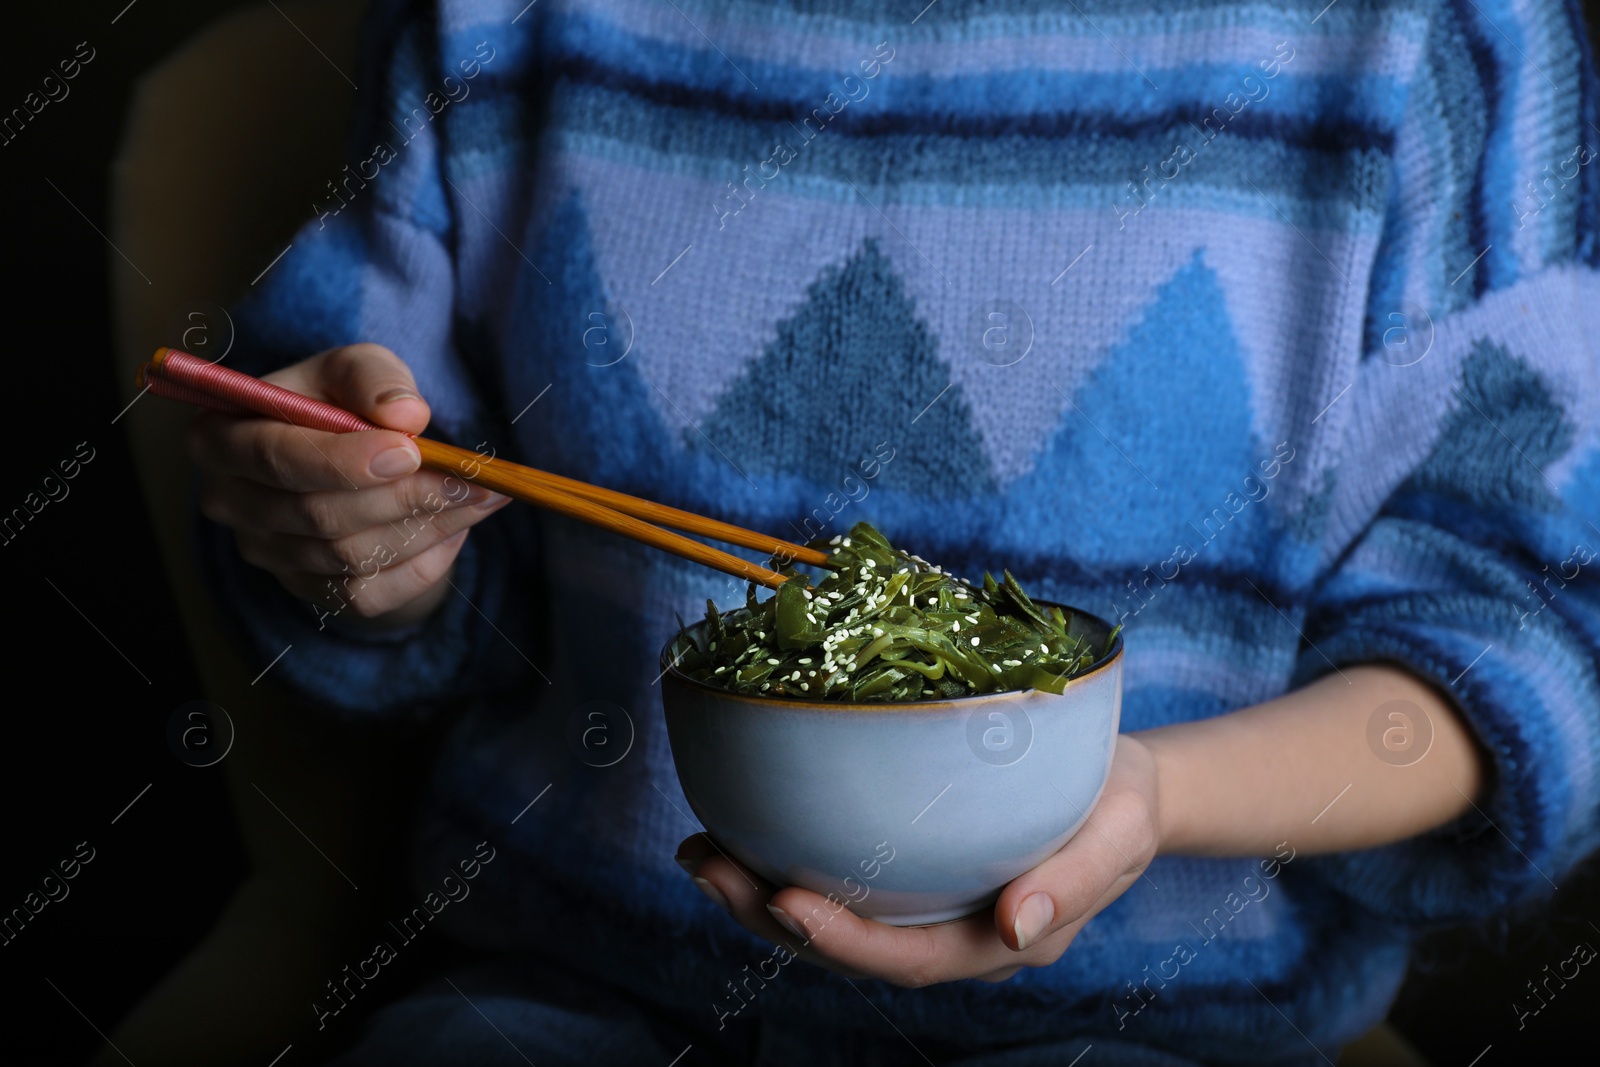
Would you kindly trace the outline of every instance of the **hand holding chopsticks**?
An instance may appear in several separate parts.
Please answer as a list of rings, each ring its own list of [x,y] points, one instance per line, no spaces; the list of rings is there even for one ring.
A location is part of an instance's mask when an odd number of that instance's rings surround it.
[[[423,466],[620,534],[721,571],[774,588],[786,580],[784,575],[678,534],[672,529],[702,535],[798,562],[826,566],[828,554],[716,520],[415,435],[410,435],[418,448]],[[141,384],[158,395],[238,416],[260,416],[324,432],[345,433],[385,429],[348,411],[176,350],[162,347],[140,372]]]

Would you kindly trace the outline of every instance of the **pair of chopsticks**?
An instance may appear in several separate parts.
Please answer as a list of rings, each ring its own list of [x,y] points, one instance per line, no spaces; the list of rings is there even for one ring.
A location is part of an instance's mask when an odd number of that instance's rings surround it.
[[[776,589],[787,576],[671,531],[697,534],[800,563],[830,567],[829,554],[703,516],[408,433],[421,452],[422,467],[445,472],[503,494],[619,534],[735,576]],[[340,433],[385,429],[345,410],[165,346],[138,372],[139,385],[160,396],[233,415],[267,417],[309,429]]]

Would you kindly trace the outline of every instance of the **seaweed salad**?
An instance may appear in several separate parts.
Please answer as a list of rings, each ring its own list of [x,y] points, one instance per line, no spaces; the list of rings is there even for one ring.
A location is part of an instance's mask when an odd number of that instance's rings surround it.
[[[723,614],[708,600],[705,624],[697,641],[685,628],[672,646],[672,662],[689,678],[744,695],[820,701],[891,702],[944,699],[978,693],[1032,689],[1061,693],[1067,682],[1111,650],[1120,626],[1101,642],[1069,632],[1069,621],[1059,607],[1035,605],[1007,570],[1001,582],[986,573],[978,586],[897,549],[871,525],[862,522],[828,542],[833,570],[816,586],[790,566],[781,568],[789,577],[768,600],[757,602],[755,583],[748,587],[745,607]]]

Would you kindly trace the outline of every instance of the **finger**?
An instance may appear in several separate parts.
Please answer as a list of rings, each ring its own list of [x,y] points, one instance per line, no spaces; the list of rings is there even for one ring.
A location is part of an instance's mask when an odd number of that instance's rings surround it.
[[[806,949],[803,936],[798,938],[778,923],[766,907],[775,887],[721,850],[708,835],[701,833],[686,839],[681,845],[675,858],[690,874],[697,888],[747,930],[768,941],[781,946],[810,962],[833,969],[852,978],[868,977],[865,973],[840,968]]]
[[[413,531],[444,510],[506,499],[454,476],[423,470],[404,478],[365,490],[335,490],[301,493],[275,489],[230,474],[204,477],[199,491],[199,510],[211,520],[240,529],[334,540],[355,534],[391,522]]]
[[[1005,886],[994,908],[994,925],[1004,943],[1014,951],[1022,951],[1073,923],[1081,923],[1094,915],[1140,877],[1154,855],[1155,833],[1148,804],[1134,792],[1114,791],[1108,786],[1083,826],[1059,852]]]
[[[763,904],[777,888],[728,855],[706,833],[697,833],[681,843],[675,859],[691,876],[699,888],[716,903],[726,909],[735,897],[743,899],[747,891]]]
[[[277,489],[296,492],[365,490],[417,472],[422,461],[416,445],[402,433],[386,430],[344,434],[327,433],[266,419],[202,413],[193,421],[187,439],[191,458],[202,471],[245,479]]]
[[[988,912],[947,923],[924,927],[898,927],[860,917],[840,903],[807,890],[790,886],[775,895],[768,908],[787,930],[804,939],[806,949],[831,969],[866,975],[911,988],[970,977],[1020,963],[996,937]]]
[[[425,513],[424,520],[375,526],[346,537],[331,540],[259,531],[241,527],[236,534],[241,555],[246,561],[264,568],[337,577],[353,574],[371,578],[383,570],[410,559],[473,526],[509,503],[510,497],[497,496],[478,505],[442,510],[436,515]]]
[[[430,410],[420,393],[409,367],[385,346],[368,343],[359,343],[326,350],[308,359],[265,376],[266,381],[343,408],[385,427],[411,433],[422,433],[430,420]]]
[[[361,343],[334,349],[322,355],[325,365],[322,369],[323,382],[331,402],[386,427],[411,433],[422,433],[430,420],[430,408],[423,400],[409,367],[389,349],[377,344]]]
[[[470,532],[464,530],[410,559],[381,570],[372,578],[346,574],[337,578],[300,572],[278,574],[280,582],[293,594],[309,601],[335,616],[349,615],[366,620],[387,614],[409,604],[437,585],[447,576]]]

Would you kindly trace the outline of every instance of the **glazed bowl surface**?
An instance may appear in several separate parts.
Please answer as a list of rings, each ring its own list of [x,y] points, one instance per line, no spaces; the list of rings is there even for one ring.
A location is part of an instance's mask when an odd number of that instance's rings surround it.
[[[1061,848],[1082,825],[1107,780],[1120,717],[1123,645],[1119,634],[1098,661],[1057,694],[1031,690],[902,703],[842,703],[743,696],[694,680],[672,666],[673,641],[661,653],[664,717],[680,784],[693,810],[720,848],[777,886],[796,885],[835,897],[861,916],[904,927],[950,921],[990,907],[1003,886]],[[1064,606],[1071,632],[1104,641],[1112,627],[1093,615]],[[703,622],[687,631],[703,647]]]

